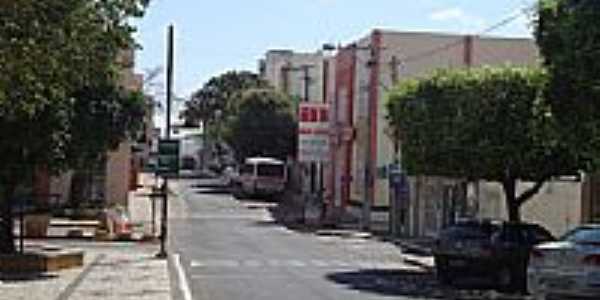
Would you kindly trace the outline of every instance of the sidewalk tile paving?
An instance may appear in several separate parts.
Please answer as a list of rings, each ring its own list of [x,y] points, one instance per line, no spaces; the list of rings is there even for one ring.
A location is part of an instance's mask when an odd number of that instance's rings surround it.
[[[80,249],[84,251],[84,263],[82,267],[51,273],[38,275],[6,275],[0,274],[0,300],[26,300],[34,299],[57,300],[97,300],[104,299],[115,300],[119,299],[164,300],[171,299],[170,282],[167,261],[154,259],[154,255],[158,250],[158,245],[148,244],[143,247],[136,243],[86,242],[73,243],[60,240],[36,240],[27,242],[28,245],[42,244],[55,245],[62,247]],[[141,180],[144,188],[130,193],[128,209],[133,222],[143,224],[141,230],[146,234],[151,233],[151,201],[142,194],[149,193],[154,178],[142,173]],[[156,232],[159,232],[160,225],[159,210],[161,203],[157,202]]]

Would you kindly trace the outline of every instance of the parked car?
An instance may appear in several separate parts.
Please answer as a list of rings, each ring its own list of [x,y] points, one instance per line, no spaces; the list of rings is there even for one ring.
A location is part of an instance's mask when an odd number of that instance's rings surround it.
[[[286,165],[283,161],[272,158],[264,157],[254,157],[252,158],[247,158],[244,163],[240,168],[232,182],[232,190],[234,197],[238,198],[249,197],[270,197],[275,195],[284,191],[287,175]]]
[[[528,269],[528,290],[537,299],[544,299],[550,294],[565,297],[575,297],[595,299],[600,299],[600,225],[582,225],[569,232],[558,241],[549,243],[544,243],[533,248]]]
[[[458,279],[467,279],[471,278],[486,279],[493,287],[502,291],[515,292],[526,292],[526,273],[529,257],[529,253],[533,246],[542,242],[555,240],[553,236],[545,229],[537,224],[523,223],[513,223],[502,221],[480,220],[465,220],[448,227],[439,234],[434,249],[434,257],[438,278],[442,284],[452,285]]]

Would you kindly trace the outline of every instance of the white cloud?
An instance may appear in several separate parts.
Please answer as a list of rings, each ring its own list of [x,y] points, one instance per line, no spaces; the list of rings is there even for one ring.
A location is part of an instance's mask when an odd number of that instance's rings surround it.
[[[463,18],[465,17],[465,13],[459,8],[448,8],[450,9],[445,9],[436,11],[430,14],[430,19],[436,21],[446,21],[450,20]]]
[[[470,15],[460,8],[456,7],[448,8],[432,12],[429,16],[429,20],[440,22],[453,22],[458,24],[463,30],[468,31],[474,32],[483,28],[486,23],[484,19],[480,17],[474,15]]]

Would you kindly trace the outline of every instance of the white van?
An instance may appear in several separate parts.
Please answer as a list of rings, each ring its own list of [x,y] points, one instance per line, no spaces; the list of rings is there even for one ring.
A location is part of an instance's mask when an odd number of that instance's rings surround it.
[[[245,160],[244,164],[240,166],[239,173],[233,181],[233,194],[235,198],[251,197],[272,196],[284,191],[287,178],[287,172],[285,162],[273,158],[265,157],[252,157]]]

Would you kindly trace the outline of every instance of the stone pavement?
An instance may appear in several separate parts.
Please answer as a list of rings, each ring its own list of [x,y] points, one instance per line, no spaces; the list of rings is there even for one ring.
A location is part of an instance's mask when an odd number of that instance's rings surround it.
[[[38,240],[26,240],[26,246],[49,245],[72,249],[80,249],[84,251],[84,263],[83,267],[45,274],[0,275],[0,300],[42,299],[53,300],[139,299],[152,300],[164,300],[171,299],[170,282],[167,261],[153,258],[159,248],[158,243],[134,242],[102,242],[78,239],[52,239]],[[147,195],[151,192],[151,187],[154,183],[154,176],[149,174],[141,174],[140,178],[141,188],[129,194],[128,209],[132,222],[139,225],[134,230],[137,235],[158,236],[160,229],[160,217],[161,201],[156,202],[154,227],[152,223],[152,203]],[[69,228],[55,228],[54,236],[59,236]],[[92,235],[94,228],[80,228],[86,232],[92,230]],[[186,210],[178,207],[177,211]]]
[[[0,275],[0,300],[37,299],[59,300],[132,299],[161,300],[171,299],[169,275],[166,260],[158,260],[153,257],[158,249],[155,245],[127,243],[73,242],[59,241],[52,241],[53,245],[64,247],[82,249],[85,253],[83,267],[40,275]]]

